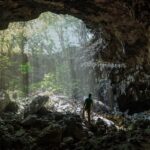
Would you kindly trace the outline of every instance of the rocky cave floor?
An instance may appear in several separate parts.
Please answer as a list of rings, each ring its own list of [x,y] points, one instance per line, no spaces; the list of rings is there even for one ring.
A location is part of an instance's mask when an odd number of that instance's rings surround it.
[[[131,116],[120,114],[109,114],[111,113],[99,114],[107,120],[110,120],[110,124],[105,121],[98,116],[96,120],[92,120],[92,124],[89,126],[85,120],[78,114],[73,113],[69,112],[63,113],[64,112],[51,111],[47,108],[40,102],[46,102],[48,98],[45,96],[38,96],[32,100],[30,104],[25,108],[24,112],[19,114],[15,113],[16,109],[16,104],[15,106],[13,102],[0,116],[0,150],[101,150],[149,150],[150,148],[150,111],[148,111]]]

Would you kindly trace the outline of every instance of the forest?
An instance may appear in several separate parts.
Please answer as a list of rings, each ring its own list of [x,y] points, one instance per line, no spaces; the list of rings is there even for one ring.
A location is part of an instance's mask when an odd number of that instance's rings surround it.
[[[16,91],[19,96],[26,96],[39,91],[48,91],[52,93],[58,93],[70,96],[78,96],[90,90],[89,87],[90,82],[89,80],[90,76],[90,72],[86,67],[85,60],[87,60],[86,56],[83,53],[81,56],[81,52],[85,52],[87,45],[90,45],[90,41],[93,36],[82,21],[70,16],[66,16],[49,13],[43,13],[39,18],[31,21],[25,22],[21,22],[11,23],[7,30],[0,31],[1,39],[1,55],[0,64],[1,82],[0,89],[10,91],[8,92]],[[87,77],[87,73],[89,74]]]

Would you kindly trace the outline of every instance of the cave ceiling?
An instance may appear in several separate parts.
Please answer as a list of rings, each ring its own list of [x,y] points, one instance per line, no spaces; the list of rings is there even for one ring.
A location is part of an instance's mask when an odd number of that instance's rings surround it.
[[[7,29],[9,22],[21,21],[25,21],[37,18],[42,12],[49,11],[58,14],[66,14],[74,16],[81,19],[85,22],[88,27],[96,31],[101,27],[108,33],[112,36],[111,40],[114,39],[118,41],[122,41],[125,46],[127,55],[131,57],[136,53],[136,55],[141,55],[141,49],[143,53],[142,55],[146,55],[149,51],[149,39],[150,27],[149,29],[150,21],[150,4],[148,0],[0,0],[0,29]],[[111,47],[108,48],[110,49],[117,47],[110,43]],[[139,44],[139,46],[136,45]]]

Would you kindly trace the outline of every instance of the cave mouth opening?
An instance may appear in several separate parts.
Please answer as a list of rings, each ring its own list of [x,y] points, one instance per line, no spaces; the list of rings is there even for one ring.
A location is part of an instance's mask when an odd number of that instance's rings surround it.
[[[66,15],[59,15],[47,12],[41,14],[38,18],[30,21],[10,23],[8,29],[0,31],[0,90],[9,93],[11,99],[21,101],[23,97],[44,94],[51,96],[55,99],[63,99],[63,95],[68,100],[84,100],[89,93],[92,93],[97,106],[95,109],[107,111],[108,110],[118,110],[118,108],[124,112],[131,109],[130,113],[142,111],[149,108],[149,104],[145,106],[145,104],[141,110],[141,101],[137,103],[139,107],[134,107],[135,102],[131,105],[126,104],[130,98],[130,91],[134,91],[131,98],[136,101],[141,100],[141,96],[147,102],[149,98],[149,77],[143,83],[144,73],[144,69],[137,64],[135,67],[127,68],[126,63],[119,62],[119,59],[125,51],[124,45],[119,43],[115,38],[102,28],[99,29],[94,32],[87,28],[84,22],[72,16]],[[138,89],[141,85],[144,86],[140,95]],[[2,92],[0,92],[0,98],[2,98]],[[137,83],[136,79],[140,79]],[[147,72],[145,76],[148,76]]]
[[[12,93],[12,97],[18,97],[22,96],[38,94],[43,92],[47,92],[51,95],[52,94],[60,94],[71,97],[77,98],[86,94],[86,95],[91,91],[92,83],[92,69],[88,68],[86,63],[91,59],[87,55],[86,57],[88,47],[90,44],[94,36],[91,32],[82,21],[74,17],[67,15],[58,15],[48,12],[40,14],[39,18],[30,21],[24,22],[18,22],[10,23],[8,29],[0,31],[1,38],[0,65],[1,80],[0,89],[2,90],[9,91],[9,93]]]

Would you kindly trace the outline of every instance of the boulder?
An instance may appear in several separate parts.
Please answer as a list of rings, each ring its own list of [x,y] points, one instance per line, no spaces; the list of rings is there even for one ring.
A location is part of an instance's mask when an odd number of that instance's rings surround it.
[[[47,126],[48,126],[49,122],[47,119],[37,117],[37,115],[30,115],[26,117],[21,123],[24,127],[28,127],[41,128],[41,129]]]
[[[23,126],[33,126],[37,123],[37,119],[38,119],[36,115],[30,115],[26,117],[21,123]]]
[[[42,109],[43,109],[44,105],[48,102],[49,98],[48,96],[43,96],[37,95],[39,96],[34,97],[32,101],[25,109],[24,117],[25,116],[26,118],[27,115],[36,113]]]
[[[81,140],[85,135],[82,125],[82,124],[78,118],[77,116],[69,116],[71,117],[67,116],[69,117],[64,118],[64,121],[66,126],[64,132],[64,136],[70,136],[77,140]]]
[[[16,113],[18,111],[19,107],[17,103],[13,101],[12,101],[6,106],[4,111],[7,112],[11,112]]]
[[[50,125],[42,130],[41,133],[37,139],[38,146],[39,145],[48,145],[55,146],[59,147],[59,143],[60,144],[62,139],[62,135],[63,131],[61,126],[57,124],[50,124]]]

